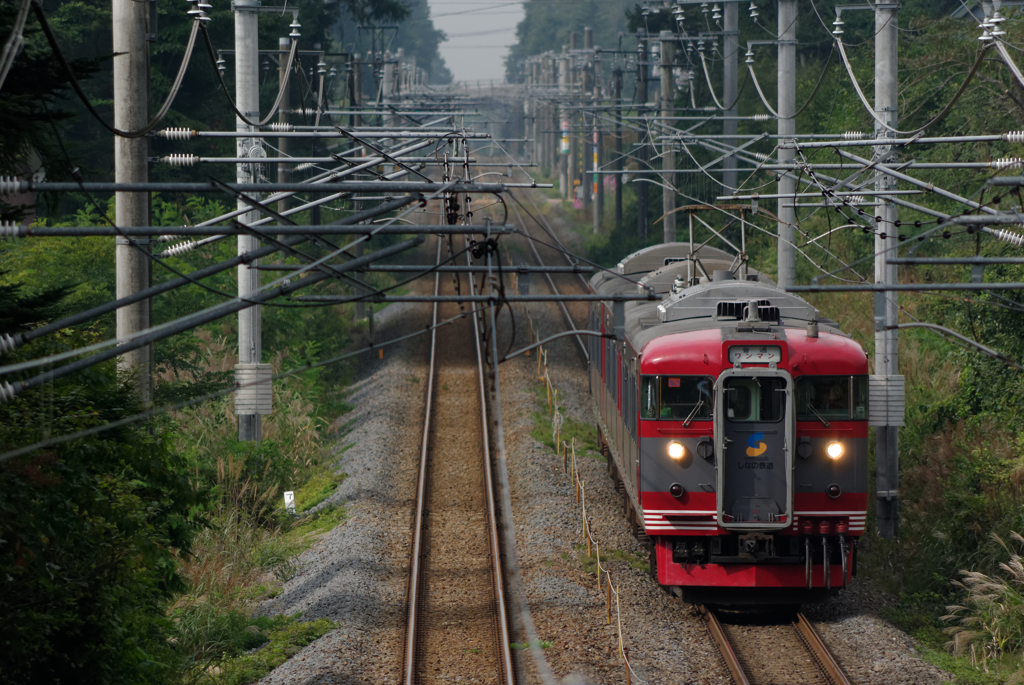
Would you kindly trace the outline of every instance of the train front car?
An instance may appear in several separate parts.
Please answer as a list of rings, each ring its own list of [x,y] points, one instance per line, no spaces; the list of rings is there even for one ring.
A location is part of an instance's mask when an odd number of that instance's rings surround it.
[[[625,489],[652,551],[652,569],[662,585],[680,588],[684,599],[696,603],[742,605],[799,603],[824,599],[848,584],[854,572],[856,540],[864,531],[867,500],[867,360],[862,348],[800,298],[783,292],[761,275],[735,276],[723,268],[699,284],[697,275],[680,277],[660,305],[635,306],[627,317],[627,343],[602,350],[605,375],[619,367],[628,371],[633,354],[636,372],[617,378],[624,401],[608,400],[615,391],[602,382],[602,433],[620,437],[608,444],[615,451],[616,471],[636,485]],[[636,435],[638,449],[630,459],[630,434]],[[608,360],[613,350],[621,359]],[[705,267],[718,260],[704,259]]]

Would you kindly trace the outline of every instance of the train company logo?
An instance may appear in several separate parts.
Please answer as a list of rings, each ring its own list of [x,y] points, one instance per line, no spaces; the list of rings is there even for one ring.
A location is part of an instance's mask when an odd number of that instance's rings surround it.
[[[762,440],[764,433],[753,433],[748,439],[747,443],[748,445],[746,452],[747,457],[757,457],[763,454],[767,449],[767,445]]]

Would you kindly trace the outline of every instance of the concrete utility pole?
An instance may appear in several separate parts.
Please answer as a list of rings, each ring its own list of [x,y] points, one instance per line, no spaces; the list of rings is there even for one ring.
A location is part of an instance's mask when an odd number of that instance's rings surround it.
[[[598,116],[596,108],[593,114],[593,192],[594,196],[593,219],[594,232],[599,234],[603,216],[604,198],[604,186],[602,180],[602,176],[597,173],[603,162],[603,140]],[[599,80],[595,78],[594,94],[593,103],[597,106],[601,99],[601,88],[599,84]]]
[[[647,113],[649,68],[648,59],[648,39],[645,29],[638,29],[637,38],[637,62],[638,66],[637,83],[637,94],[638,112],[641,116]],[[643,244],[647,242],[649,221],[648,212],[648,182],[639,182],[637,186],[637,216],[639,241]],[[641,173],[638,178],[644,178],[642,172],[647,169],[648,145],[643,134],[638,140],[637,156],[638,160],[638,169]]]
[[[361,73],[362,65],[360,62],[360,56],[358,53],[353,55],[351,59],[352,69],[352,75],[351,108],[353,113],[350,117],[350,126],[357,127],[362,125],[362,116],[356,113],[362,105],[362,94]]]
[[[112,10],[114,67],[114,127],[124,131],[132,131],[144,128],[148,122],[149,47],[147,41],[149,4],[140,2],[114,2]],[[137,247],[132,245],[124,238],[116,238],[116,298],[121,299],[151,286],[151,263],[146,253],[151,249],[149,237],[135,240]],[[148,137],[130,138],[118,137],[114,140],[115,178],[116,183],[148,183]],[[137,378],[138,399],[147,406],[152,400],[152,380],[151,347],[146,346],[127,353],[119,358],[119,371]],[[150,195],[143,192],[130,193],[118,192],[115,197],[115,220],[119,226],[148,226],[150,222]],[[151,322],[151,300],[145,301],[119,308],[116,313],[116,334],[119,339],[150,328]]]
[[[581,133],[580,118],[580,111],[572,108],[575,99],[574,94],[577,89],[578,79],[577,68],[578,64],[571,52],[567,60],[569,88],[567,99],[569,110],[569,137],[568,182],[570,197],[573,201],[579,196],[577,188],[580,184],[579,173],[579,137]]]
[[[570,78],[569,73],[569,59],[566,53],[567,47],[563,46],[562,57],[558,60],[559,74],[559,89],[561,98],[559,129],[562,134],[559,144],[559,183],[560,193],[563,198],[570,198],[571,188],[569,177],[571,144],[570,114],[566,103],[569,97]]]
[[[538,123],[538,113],[541,108],[540,101],[536,95],[540,81],[540,63],[535,61],[530,64],[531,92],[531,96],[529,101],[531,134],[530,138],[533,140],[533,149],[531,161],[536,164],[541,165],[543,157],[543,144],[539,136]]]
[[[591,27],[584,27],[584,48],[586,55],[581,58],[581,74],[582,78],[580,103],[581,109],[580,120],[581,124],[580,137],[580,159],[582,202],[584,207],[588,207],[594,199],[593,194],[592,174],[586,171],[592,167],[593,148],[592,137],[592,131],[596,118],[596,113],[592,111],[588,113],[583,107],[588,103],[593,105],[594,101],[592,96],[595,83],[595,65],[592,40],[592,31]]]
[[[279,84],[283,84],[290,79],[287,72],[288,57],[290,53],[291,41],[290,37],[280,37],[278,53],[279,59]],[[280,102],[280,111],[277,120],[282,124],[287,124],[289,120],[289,115],[285,113],[291,109],[290,98],[290,82],[288,87],[283,90]],[[291,181],[291,173],[287,164],[278,164],[278,182],[287,183]],[[290,156],[290,137],[280,137],[278,141],[278,146],[281,156]],[[290,208],[290,197],[285,197],[278,201],[277,211],[283,214]]]
[[[251,121],[259,120],[258,0],[234,0],[236,92],[235,97],[237,108]],[[236,383],[246,384],[269,377],[269,365],[262,364],[261,328],[261,307],[252,305],[238,313],[239,358],[236,367]],[[238,416],[239,441],[257,441],[261,439],[261,414],[269,412],[269,408],[247,400],[260,394],[259,386],[250,386],[245,392],[236,392],[235,411]],[[238,266],[238,294],[240,298],[248,298],[260,288],[260,273],[257,259],[249,264]],[[237,157],[265,157],[259,138],[239,137],[237,141]],[[237,179],[239,183],[256,182],[257,163],[237,165]],[[241,234],[238,238],[238,255],[259,249],[259,239]],[[240,217],[243,222],[250,223],[259,219],[259,212],[251,211]],[[235,129],[240,132],[248,132],[254,129],[238,117]],[[238,209],[246,209],[250,206],[239,199]]]
[[[622,134],[621,117],[623,113],[621,110],[616,110],[616,114],[614,134],[615,144],[615,159],[613,163],[613,170],[622,172]],[[622,229],[622,186],[623,178],[622,174],[614,174],[613,178],[615,182],[614,204],[615,229]],[[613,75],[613,106],[621,105],[623,71],[617,63]]]
[[[898,3],[875,3],[875,114],[893,128],[898,128],[897,50],[898,44]],[[899,517],[899,435],[897,425],[876,426],[876,502],[877,530],[881,537],[891,539],[897,537]],[[875,374],[891,378],[898,375],[898,298],[897,291],[876,292]],[[876,222],[875,247],[875,283],[894,284],[898,282],[897,266],[888,263],[889,258],[897,256],[898,230],[894,223],[898,217],[896,205],[879,197],[881,206],[877,208],[881,221]],[[880,173],[876,175],[875,189],[881,191],[897,190],[896,179]],[[895,153],[891,147],[875,147],[875,159],[886,164],[895,162]],[[876,122],[875,127],[876,139],[896,135]],[[884,323],[883,331],[877,324],[880,312]]]
[[[792,141],[784,137],[795,135],[795,88],[797,0],[778,0],[778,105],[779,163],[785,165],[792,162],[796,156]],[[795,207],[796,180],[791,176],[781,176],[778,185],[779,194],[792,196],[788,199],[782,197],[778,204],[778,286],[782,288],[795,284],[795,252],[794,245],[796,216]]]
[[[665,186],[663,190],[663,243],[676,242],[676,216],[674,212],[676,206],[675,173],[666,173],[665,170],[675,170],[674,142],[665,139],[662,148],[662,180]],[[675,51],[675,39],[672,31],[666,30],[660,32],[661,98],[661,113],[666,123],[673,114],[674,92],[673,68]]]
[[[738,2],[725,2],[723,6],[723,105],[727,108],[723,113],[726,117],[723,123],[724,145],[731,148],[737,144],[736,136],[738,128],[736,100],[737,101],[738,82],[737,75],[738,70],[739,38],[738,22],[739,6]],[[724,193],[734,193],[737,186],[737,171],[725,171],[723,175]],[[737,160],[736,155],[731,155],[723,161],[723,169],[735,169]]]

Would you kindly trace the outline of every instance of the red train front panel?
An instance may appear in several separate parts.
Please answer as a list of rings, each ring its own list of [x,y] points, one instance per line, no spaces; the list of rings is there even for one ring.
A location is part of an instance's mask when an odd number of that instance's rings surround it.
[[[637,420],[639,427],[638,495],[644,526],[654,548],[659,583],[682,587],[690,597],[706,598],[687,590],[715,588],[786,588],[815,591],[804,594],[779,595],[779,601],[798,601],[846,586],[854,571],[856,538],[864,532],[867,501],[867,360],[861,347],[846,337],[825,333],[815,338],[798,329],[786,329],[784,339],[767,340],[765,335],[723,340],[721,328],[662,336],[648,343],[640,354]],[[619,423],[613,432],[622,433],[623,420],[606,410],[605,423]]]

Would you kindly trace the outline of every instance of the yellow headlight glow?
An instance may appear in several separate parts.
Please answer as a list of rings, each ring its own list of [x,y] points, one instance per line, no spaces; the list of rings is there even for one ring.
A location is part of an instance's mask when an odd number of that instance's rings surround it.
[[[840,458],[843,454],[844,450],[843,445],[839,442],[832,442],[827,445],[826,451],[827,455],[832,459],[836,459]]]
[[[678,460],[682,459],[685,453],[685,449],[683,445],[677,442],[671,442],[668,447],[668,453],[671,458],[678,461]]]

